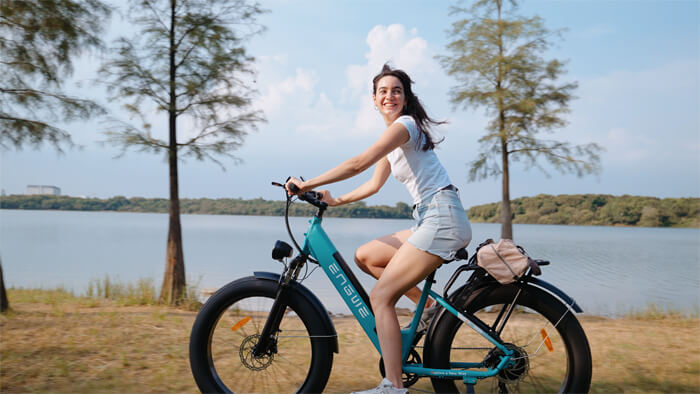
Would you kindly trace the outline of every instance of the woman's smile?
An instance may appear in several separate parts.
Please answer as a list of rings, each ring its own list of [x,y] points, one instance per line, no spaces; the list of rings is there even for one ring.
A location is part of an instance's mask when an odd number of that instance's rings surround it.
[[[398,78],[389,75],[382,78],[378,81],[375,95],[373,97],[375,104],[380,111],[387,122],[392,122],[401,115],[401,113],[405,104],[405,97],[403,85]]]

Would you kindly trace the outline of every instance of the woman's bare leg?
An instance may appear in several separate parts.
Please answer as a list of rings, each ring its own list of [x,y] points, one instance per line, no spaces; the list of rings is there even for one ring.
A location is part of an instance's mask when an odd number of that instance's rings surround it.
[[[418,249],[409,243],[405,242],[394,255],[386,266],[370,294],[370,299],[375,316],[376,326],[383,358],[386,369],[386,377],[392,382],[395,387],[402,387],[401,369],[401,340],[400,329],[395,309],[395,305],[399,298],[441,265],[443,260],[439,257]]]
[[[408,229],[378,238],[365,244],[358,248],[355,254],[355,261],[360,269],[377,279],[381,276],[389,262],[400,248],[412,234],[412,230]],[[417,287],[412,287],[404,294],[417,305],[422,291]],[[431,301],[429,300],[426,306],[431,306]]]

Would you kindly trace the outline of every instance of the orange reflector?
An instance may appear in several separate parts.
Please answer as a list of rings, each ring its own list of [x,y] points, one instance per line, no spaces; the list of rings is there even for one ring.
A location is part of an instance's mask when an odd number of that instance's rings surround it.
[[[234,331],[242,327],[251,320],[251,317],[249,315],[241,320],[232,327],[232,331]]]
[[[543,327],[540,332],[546,346],[549,351],[549,352],[553,352],[553,346],[551,341],[545,329]]]

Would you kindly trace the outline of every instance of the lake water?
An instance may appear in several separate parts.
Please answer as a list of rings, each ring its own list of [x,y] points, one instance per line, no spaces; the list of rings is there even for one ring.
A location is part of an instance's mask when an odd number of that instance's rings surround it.
[[[541,225],[514,225],[514,239],[534,257],[551,260],[552,264],[543,268],[543,279],[561,288],[578,302],[587,314],[616,315],[653,304],[660,307],[696,312],[700,301],[700,229],[632,228]],[[6,287],[50,287],[63,286],[83,294],[89,281],[109,275],[111,279],[134,283],[141,278],[151,278],[159,285],[163,275],[168,218],[166,214],[6,210],[0,210],[0,254]],[[200,288],[215,288],[254,271],[280,272],[281,264],[271,259],[270,252],[277,238],[288,242],[283,217],[192,215],[182,215],[185,262],[188,280],[198,284]],[[324,227],[345,260],[351,263],[355,249],[368,240],[412,226],[411,220],[326,218]],[[316,293],[330,311],[337,313],[349,313],[347,308],[320,269],[303,283]],[[472,223],[474,239],[468,249],[471,254],[478,243],[487,238],[499,239],[499,224]],[[460,263],[456,262],[439,269],[437,277],[439,291]],[[300,240],[308,224],[308,218],[291,218],[291,225]],[[368,291],[375,281],[352,265],[357,277]],[[401,300],[398,306],[411,307],[410,301]]]

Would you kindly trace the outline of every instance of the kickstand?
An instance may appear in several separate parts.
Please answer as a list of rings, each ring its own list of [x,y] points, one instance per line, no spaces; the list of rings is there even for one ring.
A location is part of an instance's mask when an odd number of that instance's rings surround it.
[[[464,377],[463,382],[466,386],[466,393],[469,394],[475,394],[475,392],[474,387],[477,382],[477,378],[465,378]]]

